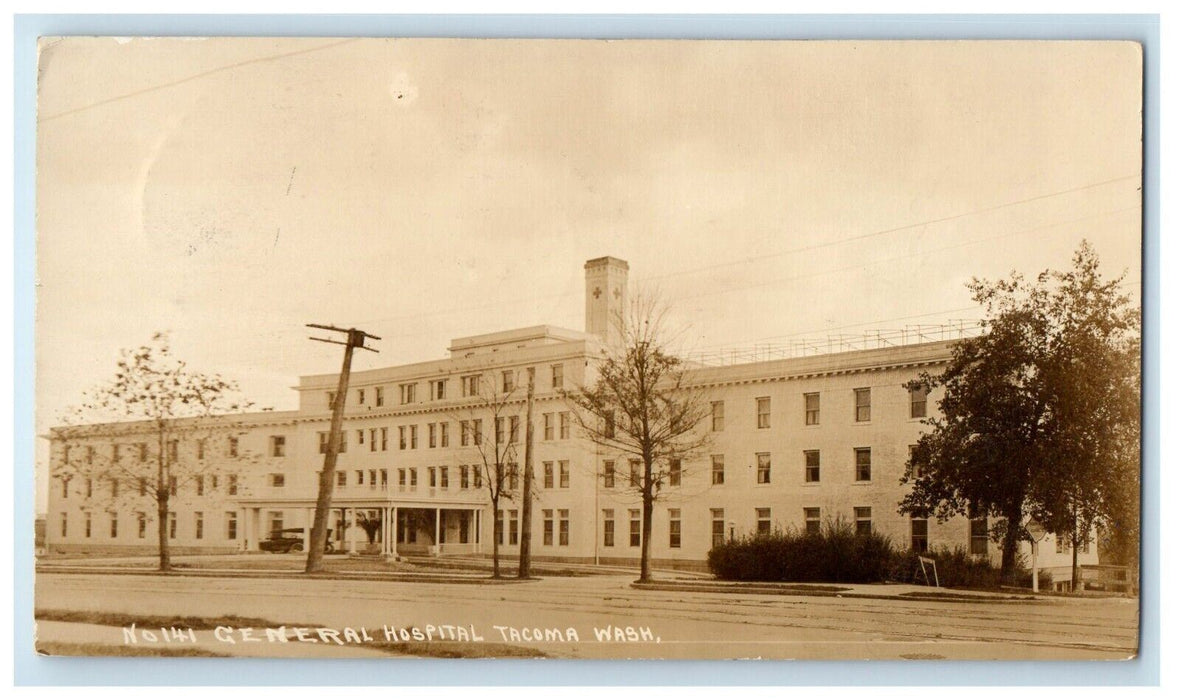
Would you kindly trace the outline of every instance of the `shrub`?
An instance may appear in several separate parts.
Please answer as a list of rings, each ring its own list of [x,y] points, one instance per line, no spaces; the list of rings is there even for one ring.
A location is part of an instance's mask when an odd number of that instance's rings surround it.
[[[884,581],[891,566],[893,547],[888,537],[878,532],[860,535],[846,521],[828,521],[817,534],[792,529],[767,535],[756,535],[721,544],[710,550],[708,559],[711,570],[718,578],[742,581],[828,582],[849,583]]]
[[[962,547],[957,547],[953,550],[942,547],[922,554],[922,555],[935,561],[939,583],[942,587],[957,588],[998,588],[1002,583],[1000,568],[994,568],[988,559],[971,555]],[[898,552],[891,568],[890,580],[909,583],[923,583],[922,575],[917,573],[920,569],[919,554],[912,551]],[[930,582],[934,584],[934,576]]]

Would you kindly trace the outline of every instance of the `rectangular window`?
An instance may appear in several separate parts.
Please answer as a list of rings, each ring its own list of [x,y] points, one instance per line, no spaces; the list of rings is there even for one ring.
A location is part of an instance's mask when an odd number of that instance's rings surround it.
[[[374,387],[374,402],[376,407],[380,407],[384,406],[384,387]]]
[[[375,487],[377,483],[377,470],[371,468],[368,472],[369,480],[369,484],[371,488]]]
[[[470,485],[469,477],[469,473],[467,465],[460,465],[460,489],[468,489]]]
[[[614,547],[615,533],[614,509],[605,509],[603,512],[604,523],[603,524],[603,547]]]
[[[67,477],[62,477],[61,484],[61,499],[68,499],[69,495],[69,483],[70,479]],[[142,477],[141,482],[142,484]]]
[[[177,514],[174,512],[168,512],[168,535],[169,539],[175,539],[177,536]]]
[[[358,445],[365,445],[365,429],[358,429],[356,432]]]
[[[86,498],[92,497],[93,493],[93,481],[91,477],[87,477],[85,481],[85,494]]]
[[[407,482],[406,477],[406,468],[398,468],[398,484],[400,490],[404,490]]]
[[[286,448],[286,441],[285,436],[270,436],[271,457],[285,457]]]
[[[115,513],[110,513],[110,537],[113,539],[118,537],[118,515]]]
[[[561,412],[559,415],[559,437],[564,440],[570,438],[570,412]]]
[[[357,390],[357,403],[362,406],[365,402],[366,394],[365,389],[361,388]]]
[[[631,487],[636,488],[642,487],[641,466],[641,462],[638,460],[629,460],[629,483]]]
[[[634,547],[639,547],[641,543],[641,522],[640,515],[641,511],[638,509],[629,509],[629,546]]]
[[[238,491],[238,476],[235,474],[231,474],[227,476],[227,489],[229,495],[237,495]]]
[[[970,512],[969,553],[975,555],[988,555],[989,529],[987,516],[977,517],[974,507]]]
[[[917,552],[924,552],[928,551],[928,520],[925,518],[913,518],[911,521],[911,549]]]
[[[272,473],[270,476],[270,483],[271,487],[276,488],[283,488],[285,485],[285,475],[281,473]]]
[[[519,474],[518,465],[515,463],[509,463],[507,466],[508,468],[509,490],[515,492],[519,487]]]
[[[513,392],[515,389],[515,373],[511,370],[502,371],[502,392],[506,394]]]
[[[168,489],[170,496],[176,496],[178,491],[178,480],[176,476],[169,476],[168,481]]]
[[[137,538],[142,539],[146,539],[147,521],[147,517],[145,513],[139,512],[141,513],[137,513]]]
[[[558,462],[559,468],[559,488],[569,488],[570,482],[570,471],[569,462],[564,460]]]
[[[440,488],[445,489],[449,489],[449,468],[446,466],[440,466]]]
[[[474,488],[482,488],[483,474],[479,465],[472,465],[472,483]]]
[[[724,430],[724,402],[720,401],[716,401],[711,403],[712,431],[719,432]]]
[[[505,532],[504,511],[501,509],[497,509],[494,522],[494,527],[496,531],[495,537],[498,545],[503,545],[505,541]]]
[[[340,487],[347,486],[347,473],[343,471],[338,471],[335,473],[336,479],[336,485]]]
[[[431,392],[431,396],[432,400],[441,400],[445,399],[446,391],[446,380],[434,380],[430,382]]]
[[[428,423],[428,448],[436,448],[436,423]]]
[[[927,415],[927,400],[929,392],[927,388],[922,386],[915,386],[909,390],[910,398],[910,416],[912,419],[917,418],[925,418]]]
[[[194,535],[195,539],[203,539],[203,525],[204,521],[202,512],[194,512]]]
[[[614,412],[608,412],[604,419],[603,432],[604,437],[610,439],[614,439],[616,435],[616,424]]]
[[[771,531],[771,509],[767,507],[763,508],[756,508],[756,533],[763,536],[770,535]]]
[[[908,445],[908,460],[906,470],[907,478],[911,480],[916,480],[920,478],[922,470],[920,466],[914,463],[916,451],[919,446],[916,444]]]
[[[553,510],[547,509],[543,511],[543,545],[548,546],[552,546],[553,544],[554,524],[553,515]]]
[[[399,426],[399,449],[403,450],[407,449],[407,426]]]
[[[805,462],[805,482],[810,483],[820,482],[820,450],[809,450],[804,452]]]
[[[821,530],[821,509],[818,507],[804,507],[805,532],[808,534],[819,534]]]
[[[756,399],[757,425],[757,429],[766,429],[770,427],[770,421],[771,401],[770,397],[761,397]]]
[[[388,486],[388,469],[380,469],[380,483],[383,488]]]
[[[543,416],[543,440],[554,440],[554,413],[545,413]]]
[[[413,467],[409,469],[409,482],[410,490],[416,490],[418,481],[417,476],[417,467]]]
[[[682,464],[680,459],[670,459],[669,464],[668,483],[670,487],[677,487],[681,486],[682,472]]]
[[[92,517],[90,513],[86,513],[84,519],[84,535],[86,538],[90,538],[92,534]]]
[[[872,507],[854,507],[855,532],[859,535],[869,535],[872,531]]]
[[[68,513],[64,512],[61,514],[60,527],[60,536],[63,538],[67,537],[68,533]]]
[[[711,509],[711,538],[712,546],[719,546],[725,544],[725,522],[724,509]]]
[[[757,461],[757,484],[768,484],[771,480],[771,458],[769,453],[759,453],[756,455]]]
[[[328,450],[329,438],[328,440],[329,434],[328,432],[318,432],[319,442],[319,454],[326,454]]]
[[[725,473],[724,460],[724,455],[711,455],[712,464],[711,469],[711,483],[714,485],[720,485],[724,484]]]
[[[463,397],[474,397],[479,395],[480,375],[470,375],[462,378],[463,392]]]
[[[226,527],[225,531],[227,540],[236,540],[238,537],[238,522],[237,513],[232,511],[227,511],[225,514],[225,519]]]
[[[428,474],[428,484],[430,488],[435,488],[437,485],[437,475],[436,468],[432,466],[427,468]]]
[[[110,492],[112,498],[117,498],[119,491],[119,482],[117,478],[112,478],[110,481]]]
[[[509,509],[509,541],[508,543],[510,546],[517,545],[519,540],[518,519],[518,511],[515,509]]]
[[[472,421],[472,440],[475,445],[482,445],[482,419],[476,419]]]
[[[235,458],[239,456],[239,437],[230,437],[228,441],[228,455]]]
[[[439,427],[440,447],[445,448],[449,447],[449,437],[448,422],[440,422]]]
[[[543,463],[543,488],[550,489],[554,488],[554,476],[553,463],[548,461]]]
[[[196,492],[198,496],[204,495],[205,488],[204,487],[204,475],[199,475],[195,477]]]
[[[668,510],[669,520],[669,548],[681,548],[681,512],[679,508],[675,509],[671,508]]]
[[[326,392],[326,396],[327,402],[329,409],[333,409],[335,404],[336,392]]]
[[[558,509],[558,515],[559,537],[558,546],[569,546],[570,525],[569,516],[569,510],[565,509]]]
[[[470,427],[470,423],[466,420],[460,420],[460,446],[469,446],[471,434]]]
[[[870,481],[872,476],[871,465],[871,448],[855,448],[856,481]]]
[[[121,456],[121,450],[119,444],[112,444],[112,461],[116,463],[120,462]]]
[[[365,475],[363,470],[355,470],[356,485],[363,486],[365,482]]]
[[[409,425],[410,443],[410,449],[417,449],[417,425]]]
[[[560,364],[551,365],[551,387],[554,389],[561,389],[564,385],[564,365]]]
[[[179,457],[179,440],[169,440],[167,444],[168,454],[168,460],[171,464],[177,462]],[[140,461],[146,461],[148,452],[146,443],[140,443]]]
[[[865,422],[870,421],[870,401],[871,397],[869,388],[860,388],[854,389],[855,399],[855,422]]]
[[[197,452],[197,460],[204,460],[205,456],[206,440],[202,438],[202,439],[197,440],[196,446]]]
[[[406,383],[400,385],[400,400],[401,404],[408,404],[416,402],[416,383]]]
[[[509,443],[515,443],[519,442],[519,416],[509,416]]]
[[[615,488],[615,463],[612,461],[605,461],[603,474],[604,488]]]

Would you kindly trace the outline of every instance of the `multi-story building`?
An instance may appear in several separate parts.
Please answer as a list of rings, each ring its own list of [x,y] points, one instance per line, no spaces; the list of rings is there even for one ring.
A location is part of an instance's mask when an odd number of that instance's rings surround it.
[[[629,485],[636,468],[626,455],[611,454],[581,434],[563,391],[592,381],[603,347],[616,342],[611,319],[627,305],[628,264],[611,257],[586,262],[586,331],[540,326],[454,339],[445,359],[353,373],[345,406],[343,440],[336,471],[331,538],[338,549],[408,554],[489,554],[492,548],[493,519],[500,520],[500,552],[513,557],[521,537],[520,469],[506,484],[510,495],[492,512],[484,456],[497,441],[517,448],[510,462],[523,463],[526,375],[534,375],[535,481],[531,548],[536,559],[623,564],[638,561],[641,533],[639,497]],[[985,519],[913,519],[898,512],[908,454],[939,399],[905,386],[923,371],[937,373],[950,357],[951,340],[719,366],[690,365],[685,382],[701,389],[711,408],[701,428],[710,438],[707,450],[678,464],[655,505],[651,552],[657,566],[702,567],[713,544],[741,535],[785,528],[817,528],[828,519],[843,519],[859,529],[874,529],[914,548],[961,547],[981,556],[998,556]],[[310,528],[338,376],[327,374],[301,377],[297,411],[254,413],[235,420],[235,432],[215,445],[172,446],[221,461],[209,477],[178,487],[167,530],[175,551],[254,551],[272,531]],[[130,485],[102,484],[90,478],[53,481],[49,500],[47,542],[52,550],[155,550],[155,508]],[[64,460],[66,449],[150,461],[151,444],[134,425],[92,426],[82,444],[65,429],[53,430],[51,459]],[[1042,566],[1061,567],[1069,564],[1070,550],[1050,544],[1039,551]]]

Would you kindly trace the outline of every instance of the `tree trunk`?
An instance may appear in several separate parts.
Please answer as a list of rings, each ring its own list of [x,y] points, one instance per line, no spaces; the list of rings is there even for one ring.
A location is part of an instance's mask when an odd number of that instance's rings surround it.
[[[531,572],[531,528],[534,430],[532,421],[533,413],[534,380],[533,371],[529,369],[529,378],[527,394],[526,425],[526,438],[524,464],[524,479],[522,497],[521,539],[519,553],[518,579],[529,579]]]
[[[646,583],[651,581],[650,559],[650,553],[654,491],[652,483],[650,459],[645,461],[644,488],[642,492],[642,528],[640,574],[639,583]]]
[[[1002,578],[1008,585],[1016,585],[1016,558],[1020,532],[1022,528],[1021,523],[1021,508],[1016,508],[1010,508],[1006,515],[1006,527],[1005,534],[1002,540],[1002,559],[1001,572]]]
[[[502,524],[499,515],[498,502],[500,498],[492,498],[492,513],[494,525],[493,530],[493,569],[492,578],[496,579],[500,579],[499,558],[499,545],[501,536]]]
[[[159,560],[158,569],[162,572],[169,572],[171,567],[168,532],[168,513],[170,492],[163,454],[158,454],[158,466],[156,494],[158,517],[158,546]]]

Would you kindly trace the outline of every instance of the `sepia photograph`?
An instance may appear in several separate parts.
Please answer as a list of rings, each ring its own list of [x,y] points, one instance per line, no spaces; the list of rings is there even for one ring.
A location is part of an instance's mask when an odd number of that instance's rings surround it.
[[[530,659],[1127,661],[1140,654],[1144,53],[1136,41],[654,40],[42,36],[38,42],[36,120],[35,477],[34,649],[45,656]]]

